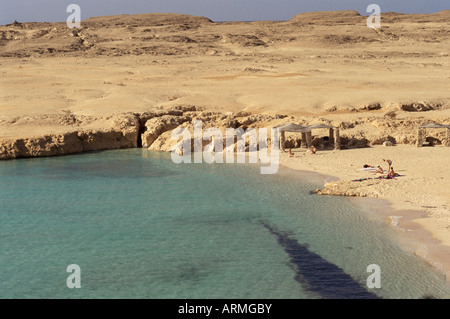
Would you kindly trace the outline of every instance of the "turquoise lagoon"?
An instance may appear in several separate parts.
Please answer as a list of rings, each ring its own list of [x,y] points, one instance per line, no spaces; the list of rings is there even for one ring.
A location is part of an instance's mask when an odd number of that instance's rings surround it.
[[[310,193],[319,185],[286,172],[274,175],[261,175],[258,166],[243,164],[176,164],[171,161],[170,154],[135,149],[86,153],[69,156],[0,161],[0,298],[227,298],[315,299],[320,298],[449,298],[450,290],[441,275],[411,253],[401,248],[393,238],[393,229],[374,216],[377,212],[359,207],[345,198],[320,196]],[[68,276],[67,266],[77,264],[81,270],[81,289],[69,289],[66,284]],[[367,288],[367,266],[377,264],[381,270],[381,288]]]

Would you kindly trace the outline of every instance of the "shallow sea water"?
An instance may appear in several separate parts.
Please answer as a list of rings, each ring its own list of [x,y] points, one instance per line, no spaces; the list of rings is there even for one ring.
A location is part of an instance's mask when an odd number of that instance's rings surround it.
[[[390,235],[393,230],[387,225],[375,219],[345,198],[312,195],[311,191],[319,186],[287,174],[261,175],[258,166],[235,164],[173,164],[169,154],[138,149],[87,153],[60,157],[0,161],[0,298],[253,298],[293,299],[318,298],[449,298],[450,290],[441,275],[422,261],[400,247]],[[368,277],[367,266],[377,263],[381,270],[381,289],[368,289],[366,282]],[[68,276],[67,265],[78,264],[81,270],[81,289],[69,289],[66,284]]]

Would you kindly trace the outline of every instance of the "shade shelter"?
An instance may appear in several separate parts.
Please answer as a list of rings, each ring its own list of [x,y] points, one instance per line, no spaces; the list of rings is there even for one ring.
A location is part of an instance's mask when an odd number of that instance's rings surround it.
[[[303,134],[301,138],[303,148],[307,148],[311,146],[312,142],[312,129],[318,129],[329,128],[329,136],[330,140],[334,140],[335,149],[340,149],[340,143],[339,128],[334,127],[330,125],[321,124],[306,126],[301,125],[293,123],[289,123],[281,126],[276,127],[280,133],[280,148],[285,152],[285,132],[295,132]]]
[[[334,147],[337,151],[341,149],[340,140],[340,134],[339,129],[340,128],[329,125],[323,124],[318,124],[314,125],[310,125],[309,127],[311,130],[316,129],[329,129],[329,139],[330,141],[334,141]],[[311,142],[311,140],[310,140],[309,141],[308,147],[310,146]],[[310,139],[312,137],[312,133],[310,133],[311,135]]]
[[[302,135],[302,148],[304,144],[303,142],[307,140],[307,133],[311,133],[311,129],[307,126],[303,126],[298,124],[291,123],[276,127],[279,130],[280,134],[280,147],[284,152],[285,150],[285,140],[286,140],[285,136],[285,132],[294,132],[301,133]]]
[[[426,137],[426,130],[429,129],[445,129],[447,132],[445,147],[450,147],[450,125],[447,125],[435,123],[431,123],[429,124],[423,125],[418,128],[417,137],[417,147],[422,147],[424,143],[424,141]]]

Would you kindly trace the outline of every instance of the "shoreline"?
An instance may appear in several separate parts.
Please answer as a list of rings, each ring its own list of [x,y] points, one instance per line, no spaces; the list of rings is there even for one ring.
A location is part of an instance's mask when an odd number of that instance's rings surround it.
[[[384,224],[391,227],[395,234],[393,240],[399,244],[402,248],[418,257],[443,275],[446,282],[450,284],[450,255],[449,234],[437,230],[436,226],[437,222],[424,207],[437,207],[435,206],[420,206],[412,204],[406,205],[402,199],[394,196],[386,196],[366,191],[375,185],[361,186],[362,191],[346,195],[342,193],[334,194],[323,194],[330,196],[343,196],[348,198],[350,202],[356,205],[363,211],[368,208],[383,215]],[[287,170],[282,174],[287,176],[294,172],[298,175],[293,178],[300,178],[311,183],[323,186],[344,181],[346,176],[341,172],[330,173],[330,161],[327,159],[327,166],[322,168],[311,166],[311,160],[337,153],[334,151],[319,150],[316,155],[309,155],[302,150],[303,152],[296,152],[302,157],[290,158],[284,153],[280,153],[280,167],[282,171]],[[351,149],[336,151],[340,154],[367,151],[371,150],[376,153],[381,149],[384,151],[388,149],[406,148],[416,150],[413,146],[396,146],[394,147],[374,147],[362,149]],[[91,151],[83,151],[76,153],[44,156],[47,157],[82,154]],[[307,160],[303,162],[296,161],[301,158]],[[40,156],[33,156],[27,158],[35,158]],[[393,182],[388,180],[379,182]],[[99,151],[108,149],[99,149]],[[450,227],[449,223],[446,228]]]
[[[444,241],[438,239],[443,235],[433,230],[432,218],[426,210],[418,207],[404,208],[401,201],[394,198],[363,196],[347,196],[339,194],[327,196],[342,196],[347,197],[349,202],[358,207],[359,210],[371,218],[375,216],[376,221],[390,228],[389,235],[392,235],[391,239],[398,244],[400,248],[414,255],[427,264],[431,270],[435,271],[443,276],[443,280],[450,285],[450,246]],[[302,165],[297,165],[285,153],[281,153],[279,174],[283,177],[298,178],[315,185],[324,185],[335,182],[343,181],[342,174],[337,174],[331,175],[327,169],[322,170],[313,168]],[[88,151],[74,154],[57,155],[55,156],[76,155],[91,152],[93,151]],[[338,152],[359,151],[362,149],[352,149],[350,150],[343,150]],[[306,158],[313,159],[316,155],[306,155]],[[21,159],[40,158],[38,157],[29,157]],[[328,152],[319,150],[318,154]],[[291,176],[294,172],[295,176]]]
[[[380,213],[383,217],[383,222],[380,217],[379,221],[392,228],[394,235],[392,239],[399,244],[401,248],[413,254],[425,262],[435,270],[439,271],[444,277],[445,281],[450,285],[450,248],[449,241],[442,232],[437,231],[429,212],[422,207],[411,205],[406,208],[403,201],[395,197],[375,196],[361,192],[350,196],[343,194],[323,194],[330,196],[343,196],[348,198],[349,202],[357,206],[363,211],[367,209]],[[287,157],[286,153],[280,153],[280,169],[277,174],[282,170],[282,175],[291,177],[292,172],[296,172],[294,178],[299,178],[314,184],[323,186],[329,184],[342,182],[345,179],[341,172],[333,174],[326,168],[322,169],[313,167],[308,167],[308,163],[300,163],[296,160],[301,157],[293,158]],[[317,159],[317,155],[302,154],[302,159]],[[337,151],[324,151],[318,150],[319,156],[333,154]],[[83,151],[78,153],[44,156],[47,157],[82,154],[92,151]],[[338,151],[340,154],[348,152],[360,151],[364,149],[349,149]],[[103,151],[108,149],[101,149],[93,151]],[[39,156],[33,156],[28,158],[39,158]],[[375,147],[370,148],[376,152]]]
[[[450,285],[450,248],[446,235],[436,229],[436,222],[428,211],[422,207],[412,205],[405,206],[402,200],[393,196],[387,197],[381,196],[353,195],[349,196],[339,194],[327,196],[343,196],[348,198],[350,202],[356,205],[363,210],[369,209],[381,214],[384,224],[392,229],[393,239],[403,249],[413,254],[425,262],[434,270],[440,273],[446,282]],[[337,174],[331,175],[328,169],[323,170],[307,167],[304,163],[300,165],[295,165],[291,158],[283,155],[280,160],[280,167],[300,173],[312,174],[316,176],[306,178],[315,181],[322,180],[322,186],[328,184],[332,181],[338,183],[344,180],[342,174]],[[342,150],[345,152],[350,150]]]
[[[437,271],[450,286],[450,247],[443,244],[434,237],[433,233],[426,229],[421,223],[417,222],[417,218],[423,218],[427,211],[413,210],[399,210],[392,208],[393,203],[385,199],[373,198],[349,198],[350,202],[354,203],[361,208],[367,206],[369,210],[382,214],[385,224],[393,230],[393,240],[399,244],[401,248],[413,254],[428,264],[433,269]]]

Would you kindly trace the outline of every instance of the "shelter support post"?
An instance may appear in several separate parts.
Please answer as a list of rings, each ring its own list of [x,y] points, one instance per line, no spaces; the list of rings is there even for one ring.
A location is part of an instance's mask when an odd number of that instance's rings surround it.
[[[280,141],[280,145],[281,143],[280,147],[284,153],[285,149],[285,131],[283,131],[281,132]]]
[[[450,147],[450,126],[447,130],[447,138],[445,146],[448,147]]]
[[[340,136],[339,128],[335,128],[334,131],[334,146],[335,150],[339,150],[341,149],[341,145]]]
[[[417,138],[417,142],[416,146],[418,147],[422,147],[423,146],[424,138],[424,131],[426,131],[422,128],[418,128]]]
[[[306,132],[302,132],[301,135],[301,146],[302,148],[306,148],[308,147],[307,145],[307,141]]]
[[[306,145],[307,143],[306,147],[308,148],[311,147],[312,143],[312,132],[306,132]]]

